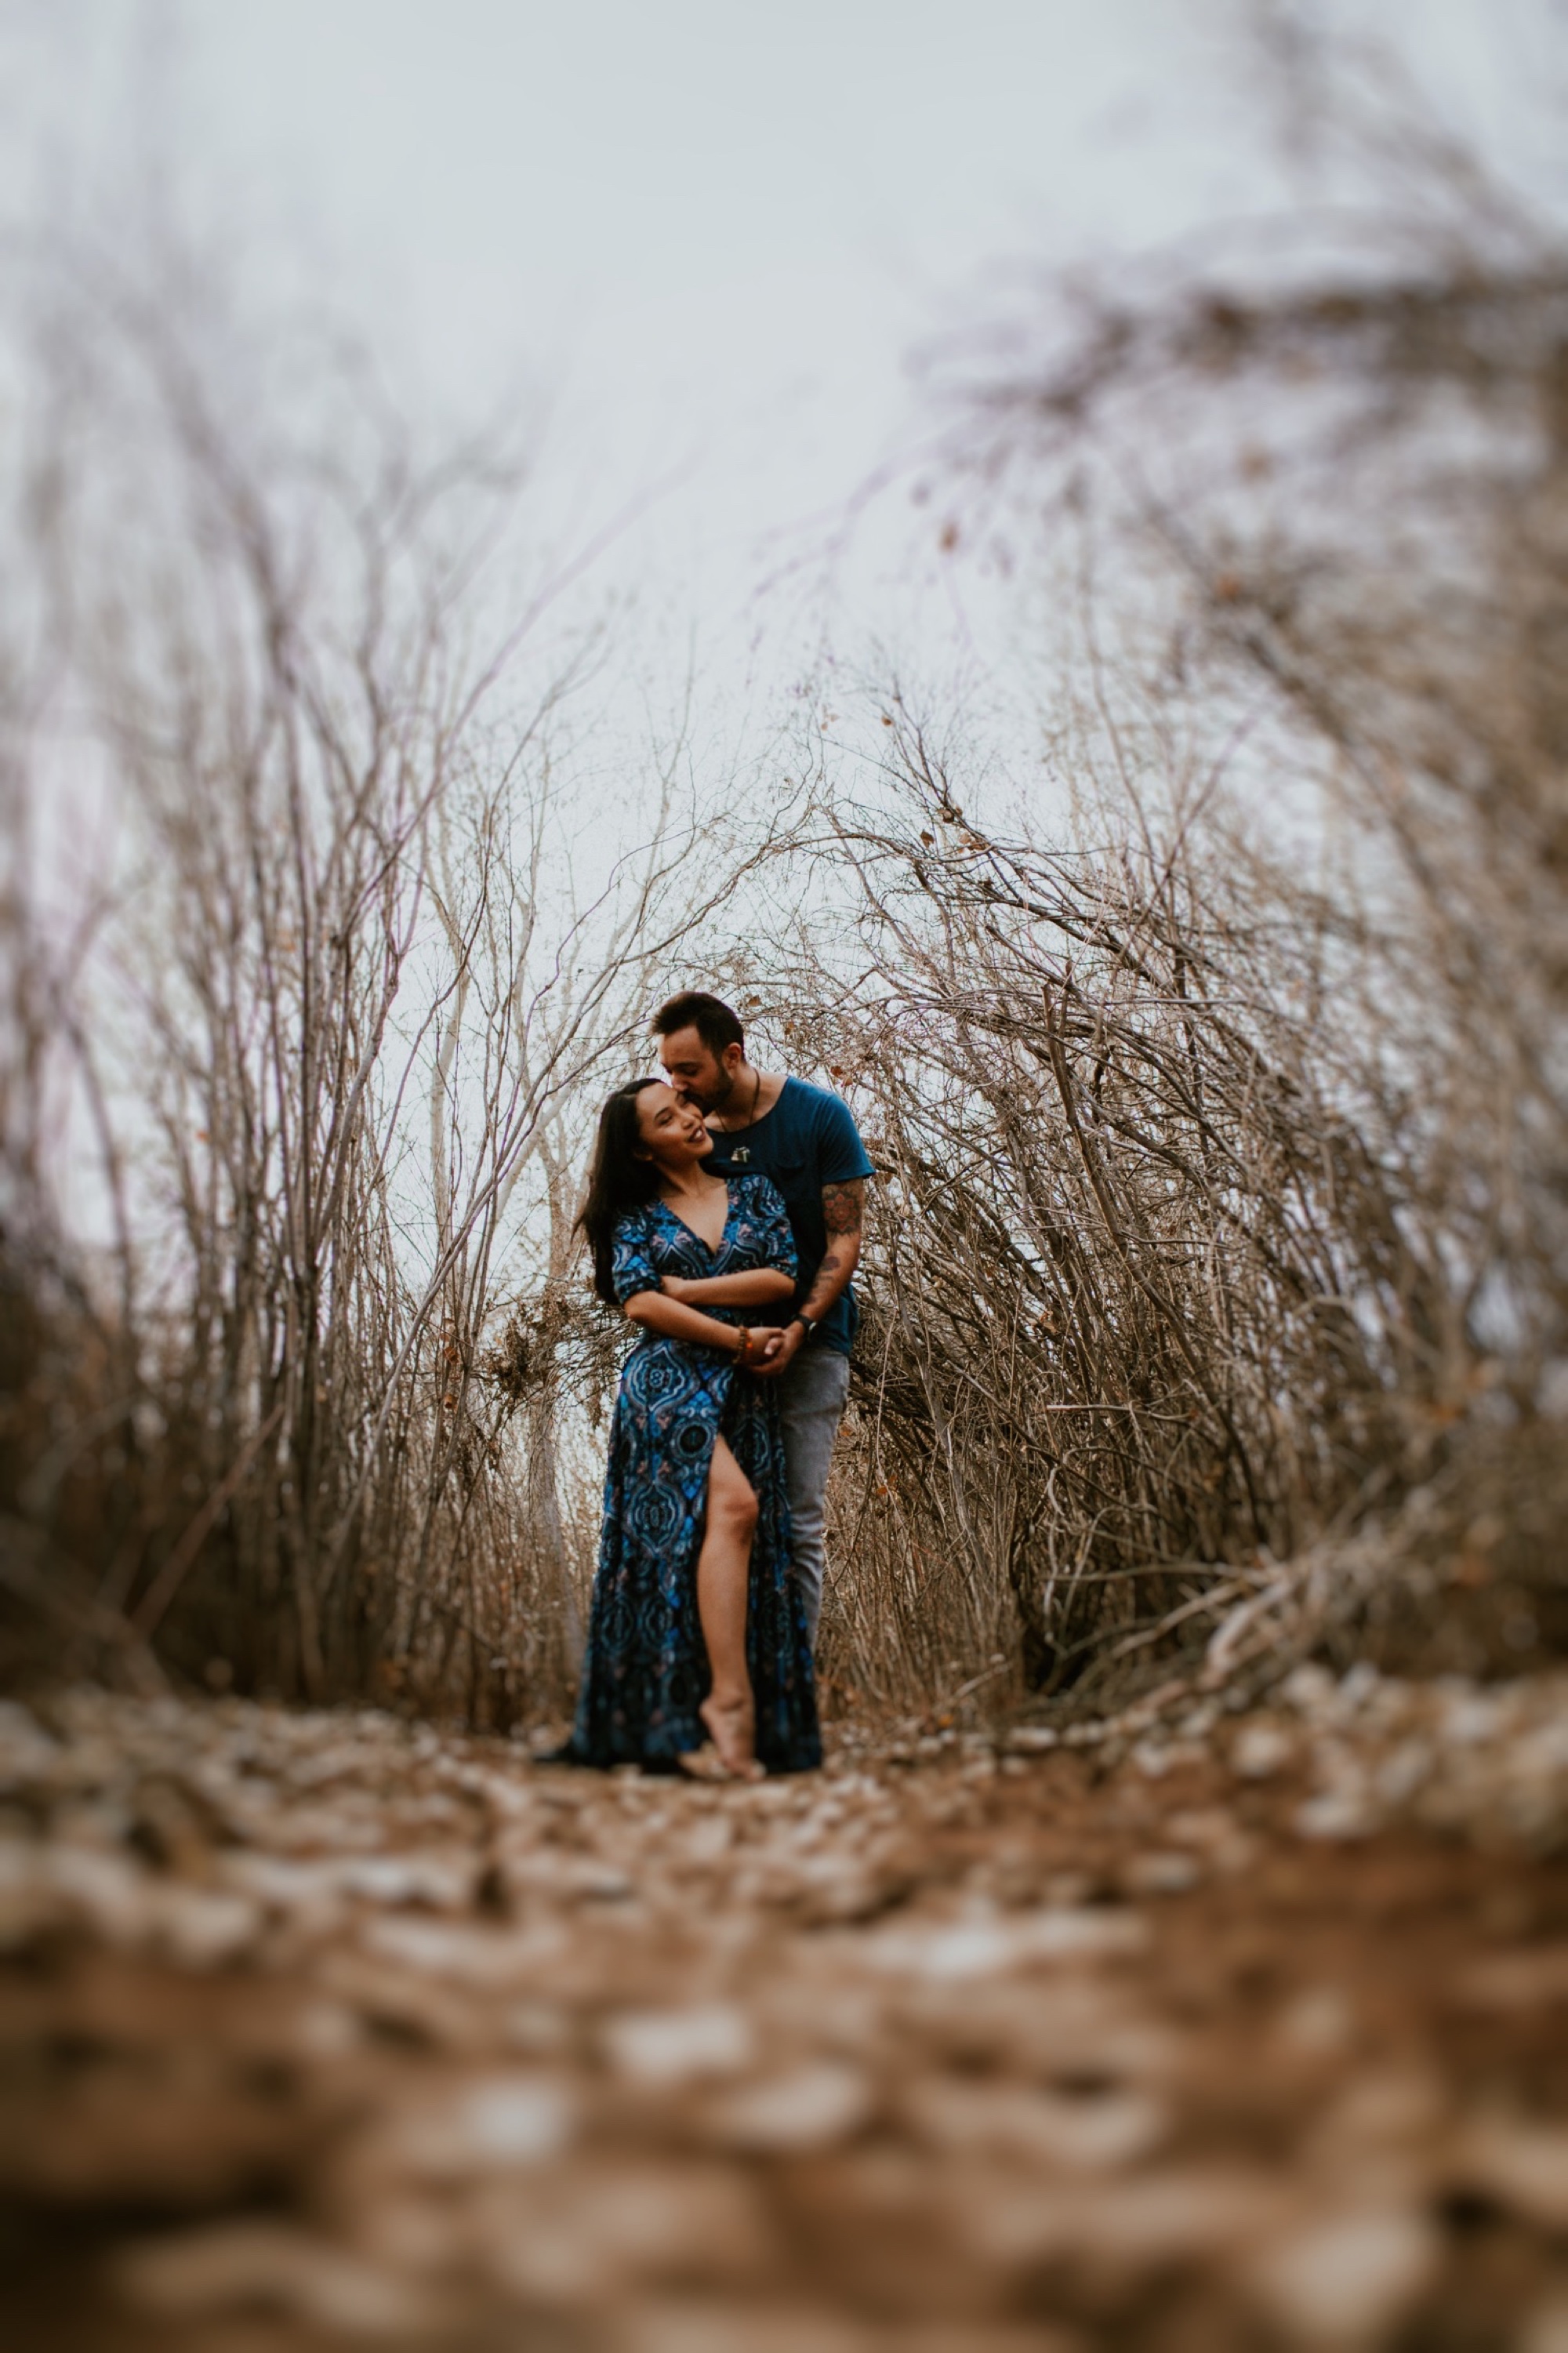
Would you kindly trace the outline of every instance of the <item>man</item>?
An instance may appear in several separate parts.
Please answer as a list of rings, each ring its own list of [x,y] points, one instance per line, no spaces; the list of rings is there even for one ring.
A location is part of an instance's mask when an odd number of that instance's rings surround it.
[[[865,1179],[874,1172],[847,1107],[833,1094],[792,1077],[763,1074],[746,1060],[742,1025],[732,1009],[714,996],[694,991],[678,995],[662,1007],[650,1024],[671,1086],[702,1111],[716,1139],[711,1168],[728,1174],[763,1173],[773,1180],[785,1202],[800,1261],[795,1314],[775,1337],[758,1374],[778,1379],[793,1541],[793,1563],[815,1643],[823,1589],[825,1497],[832,1450],[847,1396],[849,1355],[858,1315],[850,1282],[860,1253]]]

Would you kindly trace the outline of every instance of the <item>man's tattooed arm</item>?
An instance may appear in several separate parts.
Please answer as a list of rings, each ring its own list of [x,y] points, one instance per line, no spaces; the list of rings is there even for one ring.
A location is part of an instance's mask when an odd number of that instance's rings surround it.
[[[860,1235],[863,1222],[864,1179],[857,1178],[823,1186],[822,1196],[824,1219],[829,1236]]]
[[[861,1250],[864,1200],[864,1180],[858,1178],[824,1186],[822,1200],[828,1246],[801,1312],[818,1322],[842,1293],[853,1276]]]

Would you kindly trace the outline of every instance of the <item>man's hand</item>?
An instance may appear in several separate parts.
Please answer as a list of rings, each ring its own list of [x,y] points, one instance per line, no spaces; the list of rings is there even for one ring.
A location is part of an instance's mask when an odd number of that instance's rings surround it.
[[[763,1330],[753,1326],[753,1340],[763,1348],[761,1357],[753,1361],[750,1368],[761,1377],[773,1377],[784,1372],[797,1354],[806,1336],[804,1327],[798,1323],[792,1323],[788,1327]]]

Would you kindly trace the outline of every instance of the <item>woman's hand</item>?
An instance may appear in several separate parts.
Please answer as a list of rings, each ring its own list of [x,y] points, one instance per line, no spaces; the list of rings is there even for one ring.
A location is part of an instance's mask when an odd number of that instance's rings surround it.
[[[689,1279],[667,1274],[660,1280],[660,1291],[662,1294],[677,1302],[686,1302],[693,1286]]]
[[[751,1334],[752,1347],[752,1369],[763,1376],[776,1376],[785,1371],[797,1355],[806,1335],[800,1323],[793,1323],[784,1328],[753,1327]]]

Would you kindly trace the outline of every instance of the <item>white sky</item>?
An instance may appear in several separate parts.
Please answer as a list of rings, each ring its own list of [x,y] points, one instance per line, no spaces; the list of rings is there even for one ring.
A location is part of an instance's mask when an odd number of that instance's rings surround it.
[[[228,218],[365,322],[398,381],[444,409],[484,409],[513,385],[549,404],[543,473],[557,515],[581,533],[658,483],[670,486],[600,566],[605,584],[653,585],[662,613],[719,643],[771,566],[805,545],[882,458],[917,430],[907,358],[1010,258],[1066,261],[1158,240],[1195,223],[1279,201],[1257,105],[1238,84],[1228,0],[0,0],[0,133],[10,148],[8,199],[37,207],[138,147],[167,166],[203,226]],[[1495,142],[1501,92],[1551,0],[1339,0],[1337,15],[1361,31],[1384,36]],[[879,575],[901,629],[952,630],[947,601],[927,596],[917,619],[894,561]],[[887,637],[876,575],[860,586],[859,628]]]
[[[1232,0],[0,0],[0,227],[66,206],[101,214],[150,163],[165,175],[186,218],[261,280],[321,296],[362,324],[415,410],[483,414],[511,390],[546,407],[538,499],[558,540],[580,539],[658,483],[668,487],[597,564],[592,593],[629,602],[595,760],[611,789],[637,730],[668,712],[696,645],[695,765],[765,778],[780,703],[814,631],[819,571],[803,563],[879,462],[918,438],[921,417],[907,368],[912,348],[984,301],[989,273],[1024,258],[1046,268],[1158,242],[1205,220],[1248,216],[1282,200],[1260,108],[1237,81]],[[1331,0],[1342,20],[1388,38],[1495,153],[1518,145],[1517,91],[1532,81],[1554,17],[1561,79],[1564,0]],[[875,640],[908,672],[975,659],[929,509],[885,513],[840,600],[835,625],[847,660]]]

